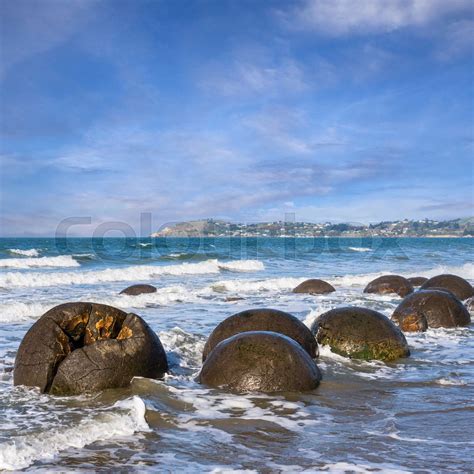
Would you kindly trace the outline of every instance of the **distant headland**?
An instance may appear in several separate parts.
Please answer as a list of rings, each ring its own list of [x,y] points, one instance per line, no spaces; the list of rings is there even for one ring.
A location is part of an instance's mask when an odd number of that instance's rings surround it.
[[[425,219],[419,220],[384,221],[376,224],[365,225],[346,223],[331,223],[289,222],[283,221],[252,223],[235,223],[210,218],[206,219],[182,222],[167,226],[152,234],[151,237],[289,237],[305,238],[310,237],[450,237],[474,237],[474,217],[441,221]]]

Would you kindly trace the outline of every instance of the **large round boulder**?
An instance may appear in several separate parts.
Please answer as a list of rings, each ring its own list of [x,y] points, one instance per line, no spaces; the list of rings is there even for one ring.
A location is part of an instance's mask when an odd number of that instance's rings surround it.
[[[333,352],[349,358],[370,360],[374,359],[388,361],[409,356],[410,352],[405,337],[398,327],[384,315],[374,310],[357,307],[341,307],[329,311],[319,316],[311,326],[311,330],[316,336],[318,343],[329,346]]]
[[[249,331],[269,331],[283,334],[293,339],[301,345],[308,353],[312,357],[317,357],[318,353],[318,346],[314,337],[306,325],[296,318],[288,313],[282,311],[271,309],[253,309],[240,312],[229,317],[223,321],[213,330],[206,343],[203,350],[203,361],[205,361],[208,355],[215,346],[220,342],[236,334]]]
[[[124,294],[134,296],[142,294],[153,293],[157,292],[157,288],[152,285],[146,284],[137,284],[130,286],[121,291],[120,294]]]
[[[415,277],[411,277],[407,279],[412,285],[414,287],[418,287],[422,285],[427,281],[428,281],[428,278],[419,276]]]
[[[429,328],[446,328],[469,325],[471,319],[468,311],[461,301],[452,294],[448,292],[436,290],[421,290],[406,297],[398,306],[395,310],[392,316],[392,320],[404,331],[408,332],[417,331],[425,331]]]
[[[305,293],[314,295],[315,294],[325,294],[330,293],[336,291],[334,287],[330,284],[323,280],[317,279],[310,279],[303,282],[293,289],[293,293]]]
[[[464,300],[474,295],[474,290],[471,284],[466,280],[458,276],[450,274],[443,274],[431,278],[421,286],[421,289],[442,288],[446,289],[452,292],[455,296],[461,300]]]
[[[76,302],[59,305],[45,313],[28,331],[20,344],[15,361],[14,374],[14,385],[22,385],[38,387],[40,391],[64,395],[98,391],[109,388],[126,387],[134,376],[153,378],[162,377],[168,370],[166,354],[158,337],[142,318],[134,314],[128,314],[116,308],[101,304]]]
[[[305,391],[311,390],[317,387],[321,378],[321,374],[315,362],[299,344],[292,339],[282,334],[266,331],[251,331],[237,334],[229,338],[225,339],[215,346],[206,359],[198,378],[200,383],[213,387],[225,388],[237,392],[256,392]]]
[[[402,297],[404,297],[414,291],[413,285],[405,278],[401,276],[397,275],[384,275],[372,281],[368,284],[364,290],[364,293],[389,294],[395,293]]]

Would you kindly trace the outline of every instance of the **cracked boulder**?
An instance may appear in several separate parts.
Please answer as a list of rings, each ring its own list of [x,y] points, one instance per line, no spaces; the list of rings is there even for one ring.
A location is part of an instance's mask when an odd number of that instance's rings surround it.
[[[473,296],[474,296],[474,290],[471,284],[466,280],[456,275],[448,274],[442,274],[434,277],[425,282],[421,287],[422,290],[436,288],[440,288],[448,290],[452,293],[459,299],[463,301]]]
[[[158,337],[140,316],[129,314],[110,306],[92,303],[75,302],[59,305],[45,313],[27,332],[21,343],[16,356],[14,371],[14,385],[22,385],[38,387],[40,391],[61,395],[77,394],[127,386],[134,376],[153,378],[160,378],[168,371],[166,354]]]
[[[406,297],[395,310],[392,316],[392,320],[404,331],[408,332],[421,331],[425,331],[429,328],[448,328],[460,326],[468,326],[471,320],[469,312],[462,302],[451,293],[443,290],[421,290]]]
[[[329,311],[319,316],[311,326],[311,330],[316,337],[319,344],[329,346],[333,352],[346,357],[357,359],[389,361],[409,356],[410,352],[405,337],[399,328],[383,314],[370,309],[358,307],[341,307]]]
[[[236,334],[222,341],[214,347],[206,359],[198,378],[199,382],[211,387],[222,388],[237,392],[257,392],[304,391],[312,390],[318,386],[321,378],[321,374],[315,362],[300,344],[285,335],[268,331],[250,331]]]
[[[303,282],[293,289],[293,293],[304,293],[313,295],[318,294],[325,294],[330,293],[336,291],[334,287],[330,284],[323,280],[317,279],[310,279]]]
[[[317,357],[318,353],[318,346],[314,337],[305,324],[295,317],[288,313],[282,311],[270,309],[251,309],[233,315],[224,320],[213,330],[206,343],[203,352],[203,361],[205,361],[208,355],[215,346],[220,342],[236,334],[249,331],[269,331],[283,334],[291,338],[301,345],[308,353],[312,358]]]
[[[413,285],[405,278],[401,276],[397,275],[384,275],[372,281],[368,284],[364,290],[364,293],[389,294],[395,293],[402,297],[404,297],[414,291]]]

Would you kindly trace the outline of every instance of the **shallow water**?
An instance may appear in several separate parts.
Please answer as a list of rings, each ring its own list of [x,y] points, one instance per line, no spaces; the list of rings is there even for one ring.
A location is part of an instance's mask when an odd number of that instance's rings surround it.
[[[431,276],[449,271],[474,281],[473,259],[474,239],[233,239],[143,239],[139,241],[119,239],[94,240],[88,239],[0,239],[0,406],[4,415],[0,420],[0,468],[53,471],[121,468],[128,471],[165,470],[189,472],[230,470],[314,472],[455,472],[472,470],[474,441],[474,327],[448,330],[430,330],[423,334],[407,335],[412,357],[392,363],[349,361],[323,348],[318,362],[324,377],[320,387],[311,393],[267,395],[257,394],[237,395],[200,386],[193,380],[200,368],[201,351],[207,336],[219,321],[236,312],[253,307],[268,307],[289,311],[309,325],[317,315],[334,307],[351,304],[371,307],[389,316],[400,300],[394,297],[362,294],[365,283],[384,273]],[[158,334],[167,350],[172,372],[163,382],[137,378],[129,388],[92,395],[62,398],[41,394],[32,389],[12,386],[12,371],[16,350],[27,329],[44,312],[59,303],[81,300],[100,302],[142,315]],[[290,289],[310,277],[327,279],[338,291],[326,296],[293,295]],[[141,282],[155,284],[159,292],[135,297],[117,294],[128,285]],[[244,299],[230,302],[225,298],[238,296]]]

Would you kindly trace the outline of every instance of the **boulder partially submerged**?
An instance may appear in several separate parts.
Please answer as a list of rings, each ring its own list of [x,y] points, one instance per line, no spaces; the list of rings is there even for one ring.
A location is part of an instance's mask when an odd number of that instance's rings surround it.
[[[463,300],[474,296],[474,290],[472,286],[468,281],[463,278],[456,275],[448,274],[442,274],[431,278],[421,286],[421,289],[425,289],[440,288],[446,289],[453,293],[458,299]]]
[[[59,305],[45,313],[27,332],[21,343],[16,356],[14,371],[14,385],[24,385],[38,387],[40,391],[63,395],[77,394],[127,386],[134,376],[153,378],[162,377],[168,370],[166,354],[158,337],[142,318],[132,313],[128,314],[116,308],[101,304],[77,302]]]
[[[315,294],[325,294],[330,293],[336,291],[334,287],[326,281],[318,279],[310,279],[303,282],[293,289],[293,293],[305,293],[314,295]]]
[[[412,285],[414,287],[418,287],[422,285],[427,281],[428,281],[428,278],[419,276],[415,277],[411,277],[407,279]]]
[[[304,391],[312,390],[318,386],[321,379],[321,374],[316,364],[302,346],[292,339],[282,334],[266,331],[251,331],[237,334],[222,341],[214,347],[206,359],[198,378],[199,382],[211,387],[222,388],[238,392],[259,392]]]
[[[213,330],[206,343],[203,352],[203,361],[205,361],[208,355],[215,346],[220,342],[236,334],[249,331],[269,331],[283,334],[293,339],[301,345],[308,353],[312,357],[317,357],[318,353],[318,346],[316,340],[307,327],[300,320],[288,313],[282,311],[271,309],[251,309],[234,314],[223,321]]]
[[[136,284],[131,286],[130,286],[121,291],[120,294],[124,294],[128,295],[135,296],[142,294],[153,293],[157,292],[157,288],[152,285],[146,284]]]
[[[402,297],[404,297],[414,291],[413,285],[405,278],[401,276],[397,275],[386,275],[379,277],[369,283],[364,290],[364,293],[389,294],[397,294]]]
[[[445,291],[435,290],[421,290],[406,297],[395,310],[392,316],[392,320],[404,331],[408,332],[419,331],[425,331],[429,328],[447,328],[461,326],[468,326],[471,320],[469,312],[462,302],[451,293]]]
[[[330,346],[331,350],[340,355],[352,358],[369,360],[374,359],[388,361],[409,356],[410,352],[405,337],[398,327],[384,315],[371,309],[356,307],[341,307],[329,311],[319,316],[311,326],[311,330],[316,337],[319,344]]]

